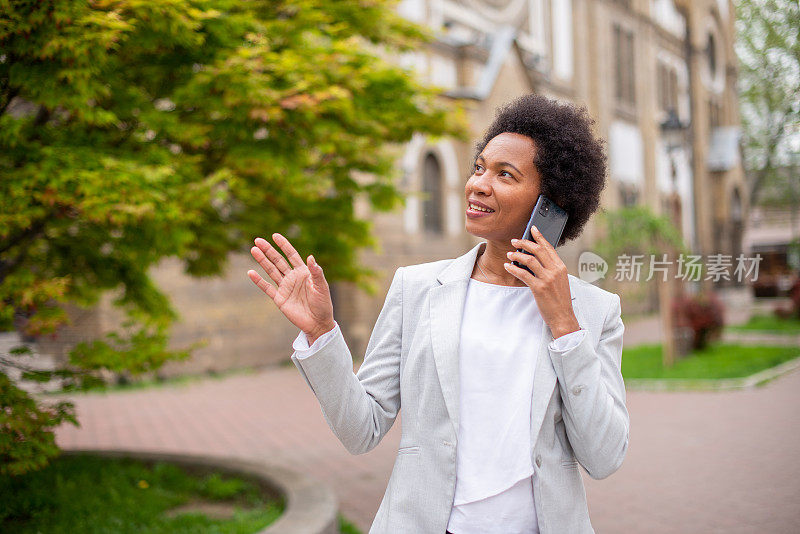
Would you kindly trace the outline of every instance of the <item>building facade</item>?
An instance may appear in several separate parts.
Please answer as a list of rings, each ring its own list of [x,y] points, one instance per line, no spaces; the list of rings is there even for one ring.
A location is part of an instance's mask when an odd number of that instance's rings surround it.
[[[396,266],[457,256],[480,240],[464,233],[464,183],[470,173],[474,144],[492,120],[495,108],[522,94],[533,92],[586,107],[596,122],[596,133],[607,142],[609,180],[600,205],[607,209],[640,204],[673,220],[693,254],[739,254],[748,198],[739,145],[739,128],[733,3],[726,0],[404,0],[397,5],[400,15],[431,28],[438,38],[425,49],[404,55],[399,62],[427,83],[441,87],[446,98],[462,99],[469,113],[470,141],[413,139],[400,162],[407,202],[402,213],[379,216],[378,234],[384,246],[381,254],[364,254],[364,261],[385,271],[387,285]],[[384,295],[369,297],[341,287],[338,292],[348,294],[347,307],[336,311],[355,354],[362,355]],[[598,230],[590,221],[581,238],[558,249],[571,273],[575,273],[580,252],[591,249]]]
[[[362,253],[361,261],[383,274],[377,293],[369,296],[348,283],[333,284],[334,311],[356,360],[362,357],[394,271],[399,266],[456,257],[480,241],[464,231],[465,213],[464,184],[470,173],[474,144],[491,121],[496,108],[522,94],[534,92],[587,107],[596,124],[596,133],[607,141],[609,181],[600,204],[607,209],[639,204],[671,217],[695,254],[737,254],[741,249],[740,234],[748,202],[739,152],[733,5],[729,0],[402,0],[396,7],[401,16],[429,27],[437,38],[422,49],[392,59],[421,79],[442,89],[442,98],[461,100],[469,114],[469,142],[416,136],[400,150],[401,188],[408,195],[404,209],[391,213],[371,213],[367,204],[357,203],[357,214],[372,221],[381,249]],[[204,339],[206,346],[195,350],[192,361],[167,364],[165,375],[271,364],[288,360],[297,331],[244,274],[254,265],[248,255],[233,255],[226,275],[214,280],[187,279],[175,263],[167,261],[154,272],[156,281],[168,292],[182,318],[173,330],[176,349]],[[571,273],[575,273],[579,253],[591,249],[598,230],[590,221],[580,239],[558,249]],[[115,327],[118,321],[107,302],[92,329],[100,332]]]

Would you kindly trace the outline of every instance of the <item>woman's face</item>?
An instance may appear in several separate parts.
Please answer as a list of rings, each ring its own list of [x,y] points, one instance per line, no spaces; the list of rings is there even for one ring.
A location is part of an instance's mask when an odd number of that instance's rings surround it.
[[[502,133],[491,139],[477,158],[472,176],[466,181],[465,192],[467,202],[466,217],[466,231],[473,235],[490,240],[497,240],[509,242],[513,238],[521,238],[540,192],[541,178],[533,163],[536,147],[532,139],[524,135],[513,133]],[[471,205],[473,201],[482,207],[490,209],[489,213],[473,209]]]

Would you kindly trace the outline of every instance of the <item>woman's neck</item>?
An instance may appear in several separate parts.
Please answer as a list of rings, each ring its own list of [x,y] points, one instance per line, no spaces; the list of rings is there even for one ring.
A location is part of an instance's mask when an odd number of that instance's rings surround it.
[[[471,278],[493,284],[509,286],[526,286],[523,282],[511,274],[504,268],[503,264],[509,261],[507,256],[507,252],[515,250],[510,242],[492,241],[487,241],[483,253],[478,256]]]

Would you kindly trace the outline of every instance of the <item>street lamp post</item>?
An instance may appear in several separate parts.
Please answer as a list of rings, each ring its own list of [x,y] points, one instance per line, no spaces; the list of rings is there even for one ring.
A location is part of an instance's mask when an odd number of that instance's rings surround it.
[[[670,260],[667,272],[666,281],[662,280],[658,281],[659,304],[662,326],[664,334],[662,342],[662,362],[665,368],[674,365],[676,352],[675,341],[675,332],[672,309],[673,305],[673,290],[677,288],[673,271],[673,264]],[[675,221],[675,212],[673,204],[679,196],[677,190],[674,152],[683,147],[685,133],[687,126],[682,123],[674,109],[668,109],[667,117],[660,125],[662,138],[665,142],[665,147],[670,164],[672,188],[669,200],[669,213],[670,219],[680,229],[680,221]],[[675,251],[665,242],[665,246],[669,247],[668,256],[672,256]]]

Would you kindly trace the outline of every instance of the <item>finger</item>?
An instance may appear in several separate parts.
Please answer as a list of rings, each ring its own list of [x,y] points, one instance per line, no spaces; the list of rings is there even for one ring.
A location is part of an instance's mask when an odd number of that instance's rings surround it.
[[[545,273],[545,269],[536,256],[524,252],[512,251],[507,254],[509,261],[517,261],[531,269],[537,277],[542,277]]]
[[[504,268],[510,273],[530,287],[532,289],[537,286],[538,282],[537,278],[521,267],[519,267],[509,262],[504,263]]]
[[[324,276],[323,270],[316,261],[313,255],[309,255],[308,260],[308,267],[311,274],[312,281],[316,287],[323,288],[327,288],[327,282]]]
[[[274,299],[277,293],[276,288],[261,277],[257,272],[253,270],[249,270],[247,273],[250,279],[265,293],[272,299]]]
[[[251,254],[253,257],[275,283],[279,286],[283,278],[283,274],[280,271],[265,255],[262,249],[256,246],[251,248]]]
[[[273,239],[282,250],[291,263],[293,267],[297,267],[306,266],[302,258],[288,240],[288,239],[278,233],[272,234]]]
[[[534,239],[536,243],[540,245],[543,251],[546,256],[546,262],[553,259],[557,254],[553,246],[543,235],[534,224],[531,228],[531,234]]]
[[[519,249],[527,251],[537,258],[542,265],[546,267],[549,267],[551,263],[544,247],[537,242],[524,239],[512,239],[512,245]]]
[[[266,256],[273,265],[277,268],[279,273],[281,276],[277,280],[271,274],[270,276],[277,282],[287,273],[291,270],[291,267],[284,257],[266,240],[260,237],[255,239],[254,243]]]

